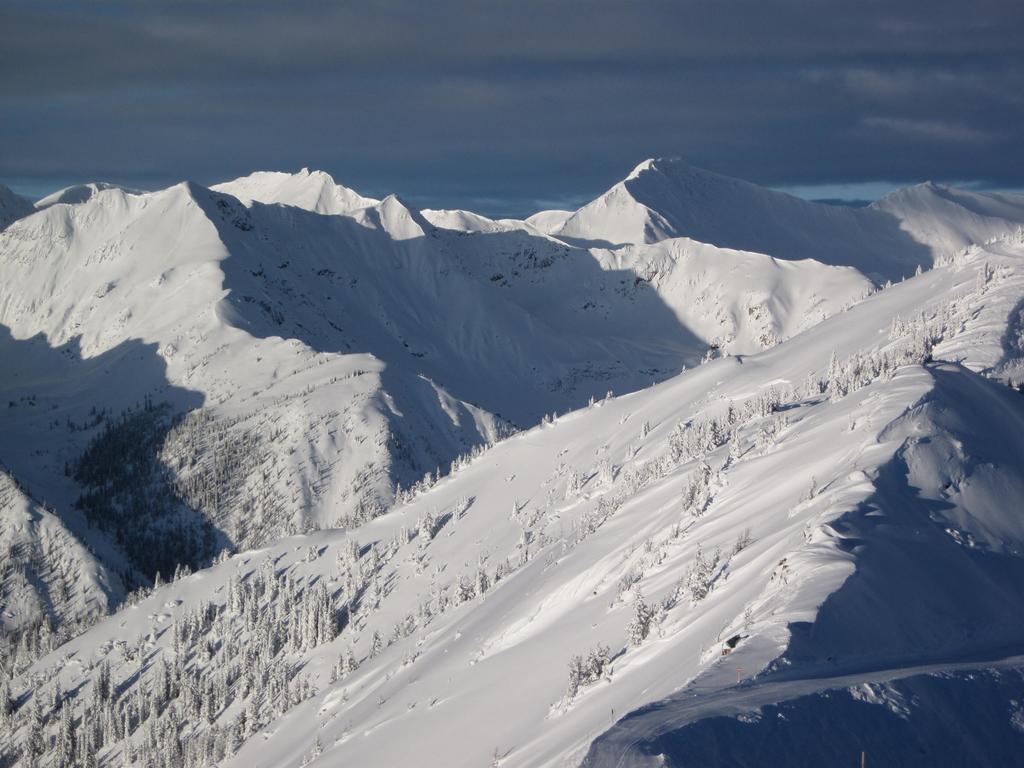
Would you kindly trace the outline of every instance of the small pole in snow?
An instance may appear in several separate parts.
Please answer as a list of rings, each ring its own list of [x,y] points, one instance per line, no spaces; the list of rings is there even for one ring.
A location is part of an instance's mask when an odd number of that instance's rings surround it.
[[[741,682],[742,677],[742,673],[745,669],[742,667],[737,667],[737,684]]]

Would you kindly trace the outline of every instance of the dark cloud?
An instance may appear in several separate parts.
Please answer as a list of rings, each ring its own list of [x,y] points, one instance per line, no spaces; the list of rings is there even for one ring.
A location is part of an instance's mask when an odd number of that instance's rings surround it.
[[[573,202],[601,190],[648,155],[680,155],[706,167],[774,186],[800,187],[949,178],[1002,187],[1024,187],[1024,3],[1014,0],[957,1],[703,0],[690,2],[595,0],[316,2],[174,0],[62,2],[9,0],[0,10],[0,179],[57,180],[101,178],[156,185],[187,177],[207,183],[260,168],[320,167],[369,194],[396,190],[427,205],[473,205],[495,213],[525,213],[539,200]]]

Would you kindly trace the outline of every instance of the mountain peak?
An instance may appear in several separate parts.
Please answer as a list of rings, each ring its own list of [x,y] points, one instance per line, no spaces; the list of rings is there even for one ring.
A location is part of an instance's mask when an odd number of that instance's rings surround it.
[[[56,191],[42,198],[35,203],[34,207],[40,210],[57,204],[77,205],[87,202],[100,193],[112,190],[117,190],[129,194],[141,194],[138,190],[107,182],[89,182],[84,184],[72,185]]]
[[[419,210],[405,202],[399,195],[392,193],[379,203],[364,212],[371,215],[372,225],[384,230],[397,240],[406,240],[423,236],[434,227],[422,214]]]
[[[259,171],[240,178],[213,186],[213,190],[229,194],[249,205],[254,202],[289,205],[317,213],[329,215],[344,215],[377,204],[377,200],[362,196],[354,190],[340,184],[327,172],[304,167],[295,173],[268,171]]]
[[[657,161],[655,158],[650,158],[643,161],[633,168],[629,175],[626,178],[626,180],[638,177],[640,174],[655,168]]]
[[[637,178],[643,173],[652,171],[664,173],[669,172],[692,168],[692,166],[680,157],[656,157],[646,159],[637,165],[626,178],[625,181]]]
[[[814,259],[827,264],[853,266],[877,277],[897,278],[913,271],[917,265],[934,259],[928,244],[916,241],[903,231],[895,218],[875,209],[838,208],[808,201],[742,180],[698,168],[679,158],[651,158],[637,165],[629,176],[569,217],[553,234],[577,242],[620,244],[651,243],[683,237],[720,247],[762,253],[786,260]]]

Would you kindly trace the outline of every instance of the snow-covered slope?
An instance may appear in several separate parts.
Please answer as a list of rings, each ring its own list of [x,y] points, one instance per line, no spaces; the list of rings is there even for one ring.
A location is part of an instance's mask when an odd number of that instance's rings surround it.
[[[683,236],[715,245],[765,253],[784,259],[814,259],[826,263],[856,267],[866,274],[893,279],[912,273],[918,265],[930,265],[948,258],[971,243],[983,242],[1024,224],[1024,200],[1006,195],[981,195],[929,184],[902,190],[869,207],[858,208],[815,203],[690,166],[678,159],[653,159],[639,164],[628,177],[548,231],[570,241],[603,241],[610,244],[647,243]]]
[[[516,220],[496,220],[468,211],[456,209],[424,209],[421,213],[426,220],[432,225],[439,228],[470,233],[496,233],[523,228],[523,222]]]
[[[574,211],[554,210],[547,210],[538,212],[528,217],[525,221],[539,231],[548,234],[555,232],[573,215]]]
[[[387,514],[353,530],[312,532],[245,553],[163,587],[68,643],[14,680],[14,743],[33,749],[46,734],[73,733],[105,764],[163,765],[170,759],[227,766],[376,765],[514,766],[646,764],[655,736],[701,719],[864,683],[942,670],[982,667],[1024,649],[1023,526],[1016,508],[1001,501],[1024,495],[1024,405],[1018,393],[982,373],[1002,374],[1014,352],[1008,312],[1024,296],[1023,244],[1009,240],[970,249],[951,263],[881,291],[764,352],[715,360],[634,394],[608,399],[507,438]],[[656,701],[663,702],[615,725],[625,713]],[[59,764],[61,738],[43,765]],[[824,725],[816,740],[830,743]]]
[[[87,202],[96,194],[110,190],[119,190],[131,194],[142,194],[137,191],[129,188],[107,182],[93,182],[85,184],[74,185],[61,189],[42,198],[35,203],[35,208],[40,210],[57,204],[79,204]]]
[[[533,766],[648,764],[659,751],[680,762],[713,753],[718,739],[777,711],[802,723],[830,698],[864,732],[902,696],[921,696],[906,711],[946,706],[958,684],[932,686],[919,678],[939,672],[970,681],[971,670],[999,665],[998,683],[962,686],[986,708],[1005,707],[1024,648],[1024,525],[1014,502],[1024,497],[1024,276],[1018,200],[925,186],[888,197],[866,212],[817,206],[673,163],[652,162],[578,213],[496,221],[465,211],[418,211],[400,198],[364,199],[320,173],[258,174],[210,190],[188,182],[150,194],[97,184],[62,191],[0,232],[0,560],[4,641],[0,649],[0,764],[166,766],[404,765]],[[938,721],[920,717],[896,735],[928,744]],[[753,727],[732,745],[739,765],[749,761],[763,730]],[[940,266],[876,291],[881,275],[904,275],[923,263]],[[820,763],[836,759],[839,747],[806,751]],[[148,589],[157,571],[174,583]]]
[[[931,367],[932,389],[898,418],[886,424],[881,437],[900,446],[876,472],[874,493],[823,529],[824,540],[847,552],[857,570],[804,621],[792,625],[787,651],[754,682],[729,686],[728,674],[748,664],[749,655],[737,651],[720,670],[709,670],[671,697],[616,724],[591,747],[584,766],[643,766],[660,764],[650,757],[659,754],[671,764],[699,764],[713,753],[735,765],[759,765],[765,758],[761,745],[771,744],[775,755],[798,749],[801,765],[829,764],[860,751],[901,765],[968,764],[1013,764],[1021,743],[1019,701],[1024,664],[1024,636],[1018,618],[1024,605],[1024,522],[1013,501],[1024,495],[1024,413],[1020,394],[947,364]],[[794,557],[786,565],[800,566]]]
[[[948,257],[975,243],[984,243],[1007,236],[1020,233],[1024,224],[1024,198],[1018,196],[992,193],[977,193],[929,182],[897,191],[872,204],[871,208],[892,215],[900,221],[903,228],[918,241],[929,245],[937,255]]]
[[[292,176],[257,174],[233,185],[269,197],[286,189],[288,203],[250,203],[188,183],[150,194],[93,184],[80,195],[61,194],[0,236],[0,321],[11,333],[3,342],[20,367],[4,385],[10,400],[32,395],[47,407],[4,412],[3,459],[34,488],[43,488],[60,516],[70,520],[84,503],[93,524],[103,517],[108,536],[125,538],[128,513],[111,516],[81,495],[99,492],[97,474],[76,466],[86,447],[110,430],[104,445],[130,451],[129,434],[142,429],[160,456],[145,481],[180,498],[181,506],[146,513],[194,531],[197,518],[212,523],[222,544],[257,546],[287,532],[371,516],[391,502],[395,489],[447,468],[454,458],[554,411],[565,412],[609,391],[633,391],[697,363],[711,346],[742,355],[770,346],[865,296],[871,284],[855,270],[729,251],[681,239],[619,251],[576,249],[514,221],[462,229],[452,217],[434,217],[451,227],[440,227],[393,195],[344,215],[316,213],[327,188],[323,175],[304,173]],[[177,556],[195,565],[211,554],[210,534],[194,533],[205,541],[198,554],[147,558],[143,572],[151,576]],[[216,457],[225,449],[243,454],[226,479]],[[127,420],[122,412],[148,403],[159,407]],[[130,497],[139,479],[121,478],[122,492]],[[228,483],[231,493],[210,495],[213,482]],[[90,545],[110,550],[90,527]]]
[[[109,605],[102,598],[108,588],[96,578],[105,574],[104,569],[52,511],[30,497],[9,473],[0,466],[0,517],[4,522],[0,535],[0,548],[5,554],[0,592],[3,609],[0,620],[4,633],[19,636],[45,618],[56,624],[78,617],[105,613]],[[66,627],[65,637],[72,631],[73,627]]]
[[[236,200],[185,183],[158,193],[135,195],[116,189],[100,190],[82,205],[55,204],[5,231],[3,245],[4,294],[0,297],[0,316],[10,332],[7,355],[21,365],[8,371],[7,393],[46,404],[40,409],[8,409],[4,414],[4,458],[31,487],[48,489],[61,516],[70,515],[84,481],[62,485],[46,478],[64,477],[85,446],[109,428],[124,434],[141,427],[137,420],[119,421],[123,412],[149,402],[162,407],[149,412],[147,432],[174,478],[164,481],[162,469],[153,468],[152,482],[171,482],[184,503],[210,520],[229,541],[243,547],[310,524],[336,524],[341,517],[390,497],[394,481],[406,484],[498,434],[499,422],[481,409],[459,402],[413,371],[388,371],[381,361],[362,349],[343,355],[274,332],[278,310],[261,296],[238,295],[247,285],[226,285],[222,266],[230,257],[218,227],[251,227],[248,211]],[[233,277],[257,283],[263,262],[238,265]],[[164,403],[172,414],[192,413],[184,425],[164,417]],[[219,467],[223,450],[237,454],[230,467]],[[131,451],[131,441],[110,439],[107,444]],[[45,336],[42,350],[29,340]],[[380,376],[392,375],[385,392]],[[259,336],[242,328],[258,327]],[[269,236],[259,229],[251,237]]]
[[[684,238],[675,238],[650,245],[631,245],[612,250],[592,249],[604,263],[634,272],[639,280],[650,284],[688,329],[726,354],[747,354],[767,348],[808,328],[871,294],[873,288],[870,280],[854,268],[829,266],[813,260],[782,260],[760,254],[720,248]]]

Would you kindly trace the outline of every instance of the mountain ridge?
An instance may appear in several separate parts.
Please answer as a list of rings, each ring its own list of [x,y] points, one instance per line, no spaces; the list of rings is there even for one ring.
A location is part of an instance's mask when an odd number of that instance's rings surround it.
[[[929,228],[940,218],[947,220],[954,209],[963,209],[963,205],[946,205],[941,214],[934,214],[933,186],[920,185],[896,192],[865,209],[825,205],[696,168],[678,159],[654,159],[641,162],[624,180],[568,217],[552,234],[581,241],[596,240],[608,243],[653,242],[682,235],[715,245],[765,253],[784,259],[814,258],[825,263],[853,266],[881,281],[904,277],[920,266],[928,266],[944,260],[970,244],[1024,224],[1024,202],[977,195],[972,199],[1000,202],[999,211],[1006,219],[991,214],[991,226],[983,232],[961,214],[953,227],[947,224],[937,232]],[[915,201],[911,204],[898,204],[900,199]]]
[[[241,585],[278,579],[280,595],[264,604],[276,616],[285,600],[311,606],[320,582],[347,610],[338,637],[282,642],[269,664],[301,665],[305,677],[286,678],[289,697],[266,697],[260,684],[235,688],[211,722],[190,720],[182,753],[207,748],[229,767],[266,759],[283,766],[352,762],[400,764],[427,748],[444,764],[475,764],[495,757],[505,765],[558,765],[583,759],[595,734],[615,725],[615,716],[698,684],[704,692],[729,692],[740,675],[753,693],[780,668],[796,682],[770,701],[790,698],[842,644],[837,668],[856,682],[880,673],[883,653],[911,653],[925,639],[984,669],[984,656],[969,657],[976,639],[1019,647],[1019,626],[985,600],[972,606],[989,635],[953,632],[939,610],[943,587],[915,577],[900,588],[917,606],[886,649],[845,643],[860,597],[835,599],[866,578],[871,599],[886,599],[885,583],[899,575],[884,537],[920,529],[920,557],[946,550],[963,573],[1003,582],[1012,551],[986,553],[983,529],[1011,548],[1024,545],[1024,530],[996,501],[1005,481],[1024,482],[1024,471],[1011,444],[992,454],[977,438],[995,425],[1009,432],[1021,417],[1017,394],[975,372],[1002,346],[1005,301],[1020,293],[1019,243],[976,248],[960,260],[892,286],[763,352],[714,360],[648,389],[600,401],[504,440],[359,529],[312,532],[245,553],[159,589],[39,662],[28,674],[48,693],[56,683],[89,697],[106,662],[125,702],[138,701],[164,668],[200,683],[196,707],[217,701],[218,673],[231,668],[231,647],[223,638],[251,632]],[[607,644],[611,667],[566,689],[573,658]],[[139,761],[152,760],[159,739],[130,714]],[[157,722],[170,723],[192,695],[172,685]],[[123,760],[127,741],[103,736],[102,760]],[[189,617],[201,605],[211,605],[209,625]],[[241,728],[237,753],[229,734]],[[964,365],[940,362],[964,355]],[[513,692],[499,681],[520,681]]]
[[[705,728],[738,699],[798,713],[825,685],[895,697],[894,658],[957,675],[999,659],[1010,676],[1024,643],[1014,611],[1024,610],[1019,576],[1024,527],[1002,499],[1024,495],[1019,429],[1024,361],[1024,236],[1014,222],[1017,202],[928,185],[886,198],[867,214],[835,213],[711,174],[651,160],[616,187],[623,218],[601,220],[594,202],[565,218],[571,234],[543,231],[562,216],[497,221],[462,211],[419,211],[395,195],[373,202],[316,173],[255,175],[211,189],[189,181],[150,194],[97,186],[24,216],[0,232],[0,355],[12,364],[0,368],[0,506],[6,539],[0,683],[0,762],[55,768],[89,754],[102,766],[407,764],[424,756],[444,765],[641,765]],[[786,242],[814,250],[865,223],[859,239],[822,259],[797,258]],[[1010,683],[970,689],[987,706],[1009,708]],[[703,237],[755,238],[765,251],[738,249],[696,238]],[[635,242],[605,241],[622,224]],[[876,239],[869,259],[855,245]]]

